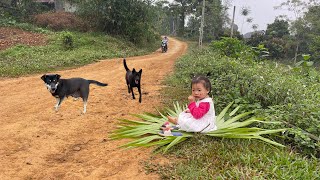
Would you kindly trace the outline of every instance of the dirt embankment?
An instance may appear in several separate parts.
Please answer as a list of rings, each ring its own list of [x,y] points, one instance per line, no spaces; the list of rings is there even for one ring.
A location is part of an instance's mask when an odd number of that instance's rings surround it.
[[[45,45],[47,41],[47,39],[45,36],[45,35],[38,33],[33,33],[21,30],[21,29],[5,27],[0,27],[0,50],[3,50],[8,48],[17,44],[21,44],[33,46],[40,45]]]

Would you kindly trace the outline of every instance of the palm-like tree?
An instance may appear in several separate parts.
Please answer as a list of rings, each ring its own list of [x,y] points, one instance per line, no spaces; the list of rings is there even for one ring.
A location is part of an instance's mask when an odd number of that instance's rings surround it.
[[[247,18],[246,22],[248,23],[252,23],[253,22],[253,18],[251,17],[249,18]]]
[[[128,138],[134,140],[121,146],[126,148],[143,147],[158,146],[160,151],[166,152],[169,148],[190,138],[195,135],[195,133],[185,132],[181,131],[182,136],[169,136],[163,137],[158,134],[161,126],[168,118],[162,113],[159,115],[148,113],[133,115],[141,120],[135,120],[121,119],[119,128],[111,134],[111,138],[116,139]],[[247,112],[237,115],[234,114],[239,110],[240,106],[237,107],[227,115],[227,112],[233,103],[230,103],[216,118],[217,130],[205,133],[205,135],[224,138],[233,138],[256,139],[278,146],[284,147],[283,145],[261,136],[262,135],[276,133],[285,131],[285,129],[268,130],[255,127],[246,127],[256,122],[265,123],[280,123],[278,122],[264,122],[261,118],[251,117],[247,117],[253,113],[251,112]],[[166,112],[169,116],[177,117],[181,113],[183,108],[176,102],[173,109],[167,109]]]
[[[259,26],[258,24],[253,24],[252,27],[253,30],[256,31],[257,31],[257,30]]]
[[[241,28],[241,32],[242,34],[242,30],[244,23],[245,17],[247,17],[250,13],[251,11],[249,7],[242,7],[240,13],[243,17],[243,20]]]

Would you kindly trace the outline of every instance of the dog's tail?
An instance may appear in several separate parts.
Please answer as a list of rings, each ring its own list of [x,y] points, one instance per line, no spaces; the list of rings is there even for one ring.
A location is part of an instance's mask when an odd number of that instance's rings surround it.
[[[123,63],[126,70],[127,71],[130,69],[128,68],[126,63],[126,59],[123,59]]]
[[[108,86],[108,84],[99,82],[94,80],[88,80],[89,84],[93,83],[94,84],[98,85],[99,86]]]

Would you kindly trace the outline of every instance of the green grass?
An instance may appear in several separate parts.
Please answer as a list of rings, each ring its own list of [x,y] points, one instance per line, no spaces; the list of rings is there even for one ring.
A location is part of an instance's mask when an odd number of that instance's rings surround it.
[[[72,32],[73,42],[73,48],[69,50],[63,46],[62,40],[63,32],[53,33],[47,33],[50,42],[44,46],[35,46],[17,45],[6,50],[0,51],[0,77],[15,77],[27,74],[43,72],[76,67],[96,62],[96,61],[104,59],[126,57],[147,54],[157,49],[157,44],[153,44],[147,47],[142,48],[124,40],[119,39],[100,33],[86,33]]]
[[[154,167],[150,170],[156,170],[160,174],[162,179],[173,179],[173,176],[179,179],[264,179],[318,179],[320,169],[318,160],[314,159],[307,159],[296,154],[288,149],[280,148],[258,141],[252,140],[226,139],[210,138],[200,134],[189,141],[169,150],[172,155],[167,157],[171,160],[172,164],[165,166],[158,165],[153,162]]]

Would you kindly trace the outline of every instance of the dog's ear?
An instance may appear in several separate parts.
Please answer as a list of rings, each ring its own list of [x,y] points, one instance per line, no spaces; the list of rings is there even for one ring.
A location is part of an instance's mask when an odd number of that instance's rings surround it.
[[[132,73],[135,73],[136,72],[135,68],[133,68]]]
[[[40,78],[44,81],[46,77],[46,75],[44,75]]]
[[[59,80],[61,76],[58,74],[56,74],[57,80]]]
[[[141,75],[142,73],[142,69],[139,70],[141,71],[137,72]]]

